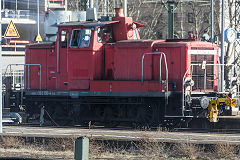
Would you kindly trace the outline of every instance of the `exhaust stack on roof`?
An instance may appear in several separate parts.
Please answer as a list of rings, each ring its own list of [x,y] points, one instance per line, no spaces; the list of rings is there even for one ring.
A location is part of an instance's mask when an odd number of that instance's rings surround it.
[[[122,8],[115,8],[115,17],[124,17],[123,10]]]

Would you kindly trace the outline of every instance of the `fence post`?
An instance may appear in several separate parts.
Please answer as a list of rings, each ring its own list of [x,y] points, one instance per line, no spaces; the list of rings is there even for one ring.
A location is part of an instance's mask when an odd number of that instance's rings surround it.
[[[77,160],[89,160],[89,139],[86,137],[80,137],[76,139],[74,145],[74,159]]]

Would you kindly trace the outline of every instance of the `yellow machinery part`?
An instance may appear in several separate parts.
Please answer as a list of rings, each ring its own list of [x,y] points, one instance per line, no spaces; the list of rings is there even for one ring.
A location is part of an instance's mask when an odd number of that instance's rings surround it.
[[[225,100],[227,101],[224,103],[228,106],[232,107],[236,107],[237,101],[237,100],[233,98],[229,98]]]
[[[218,121],[217,116],[218,118],[218,110],[217,105],[218,107],[218,101],[216,100],[211,100],[209,101],[208,110],[208,118],[210,122],[217,122]]]
[[[210,122],[218,122],[218,106],[221,105],[219,104],[228,106],[232,107],[236,107],[237,101],[236,99],[232,98],[218,98],[214,100],[210,100],[209,102],[208,109],[208,113],[207,118],[208,118]]]

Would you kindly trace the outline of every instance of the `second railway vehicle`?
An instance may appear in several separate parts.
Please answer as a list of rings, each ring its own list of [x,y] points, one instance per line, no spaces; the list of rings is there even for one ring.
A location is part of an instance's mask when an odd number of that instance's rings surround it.
[[[99,21],[71,22],[59,24],[56,42],[52,43],[40,43],[28,45],[26,49],[25,71],[24,78],[25,81],[23,90],[16,90],[11,93],[13,97],[12,110],[18,110],[20,105],[30,117],[39,115],[41,107],[44,106],[53,119],[61,125],[68,124],[80,124],[88,122],[100,122],[106,125],[115,125],[121,122],[156,125],[170,123],[181,120],[202,119],[208,120],[211,122],[217,122],[220,116],[233,116],[238,115],[239,108],[236,102],[236,98],[232,97],[233,93],[219,92],[220,86],[219,76],[221,66],[218,62],[217,47],[214,43],[200,41],[193,37],[186,39],[144,40],[140,39],[138,29],[144,25],[133,21],[132,17],[124,17],[120,12],[116,12],[116,16],[110,21]]]

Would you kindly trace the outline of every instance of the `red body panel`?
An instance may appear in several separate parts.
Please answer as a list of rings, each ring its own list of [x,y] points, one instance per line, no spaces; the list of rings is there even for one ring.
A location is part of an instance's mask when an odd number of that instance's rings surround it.
[[[113,35],[114,41],[107,43],[103,43],[98,40],[98,30],[101,25],[91,26],[91,42],[88,48],[61,48],[59,40],[54,44],[38,44],[27,46],[26,53],[26,64],[41,64],[41,89],[40,86],[40,74],[39,66],[30,66],[30,70],[26,70],[26,89],[59,90],[97,91],[135,92],[165,92],[163,84],[159,83],[160,71],[160,55],[145,55],[143,64],[144,68],[143,70],[144,74],[143,77],[144,83],[141,83],[142,73],[142,58],[144,53],[161,52],[165,53],[168,69],[169,91],[181,91],[183,77],[187,69],[192,62],[192,58],[197,58],[190,50],[217,50],[216,45],[211,43],[191,40],[176,40],[172,41],[166,40],[160,40],[156,41],[150,40],[133,40],[133,22],[131,18],[122,17],[112,18],[118,22],[102,24],[112,26]],[[83,25],[67,25],[59,27],[59,34],[61,30],[66,30],[71,38],[73,29],[81,28],[88,28]],[[212,71],[213,77],[212,81],[214,90],[217,90],[217,67],[213,67]],[[162,57],[161,75],[162,81],[166,80],[166,69],[164,61],[164,57]],[[211,63],[217,64],[217,55],[214,54]],[[204,58],[211,59],[211,56],[199,53]],[[70,38],[67,43],[70,44]],[[199,82],[199,86],[203,85]]]
[[[35,48],[34,50],[27,48],[26,53],[26,60],[25,60],[27,65],[25,67],[25,88],[28,89],[44,89],[44,90],[48,89],[47,84],[47,55],[50,50],[48,47],[46,47],[41,48]]]
[[[163,85],[156,81],[154,82],[149,81],[145,81],[143,84],[139,81],[91,81],[90,85],[91,87],[90,91],[98,91],[115,92],[160,92],[165,92]]]
[[[117,80],[141,80],[142,61],[142,57],[144,53],[151,53],[152,51],[151,45],[153,41],[138,41],[134,42],[125,41],[116,43],[115,47],[114,58],[114,66],[115,70],[114,71],[114,79]],[[144,80],[152,80],[152,56],[150,55],[145,57],[144,62]]]
[[[91,68],[92,54],[87,50],[83,50],[83,48],[80,52],[78,49],[72,49],[69,54],[69,62],[68,81],[68,86],[70,90],[85,89],[89,89],[89,84],[91,73]]]

